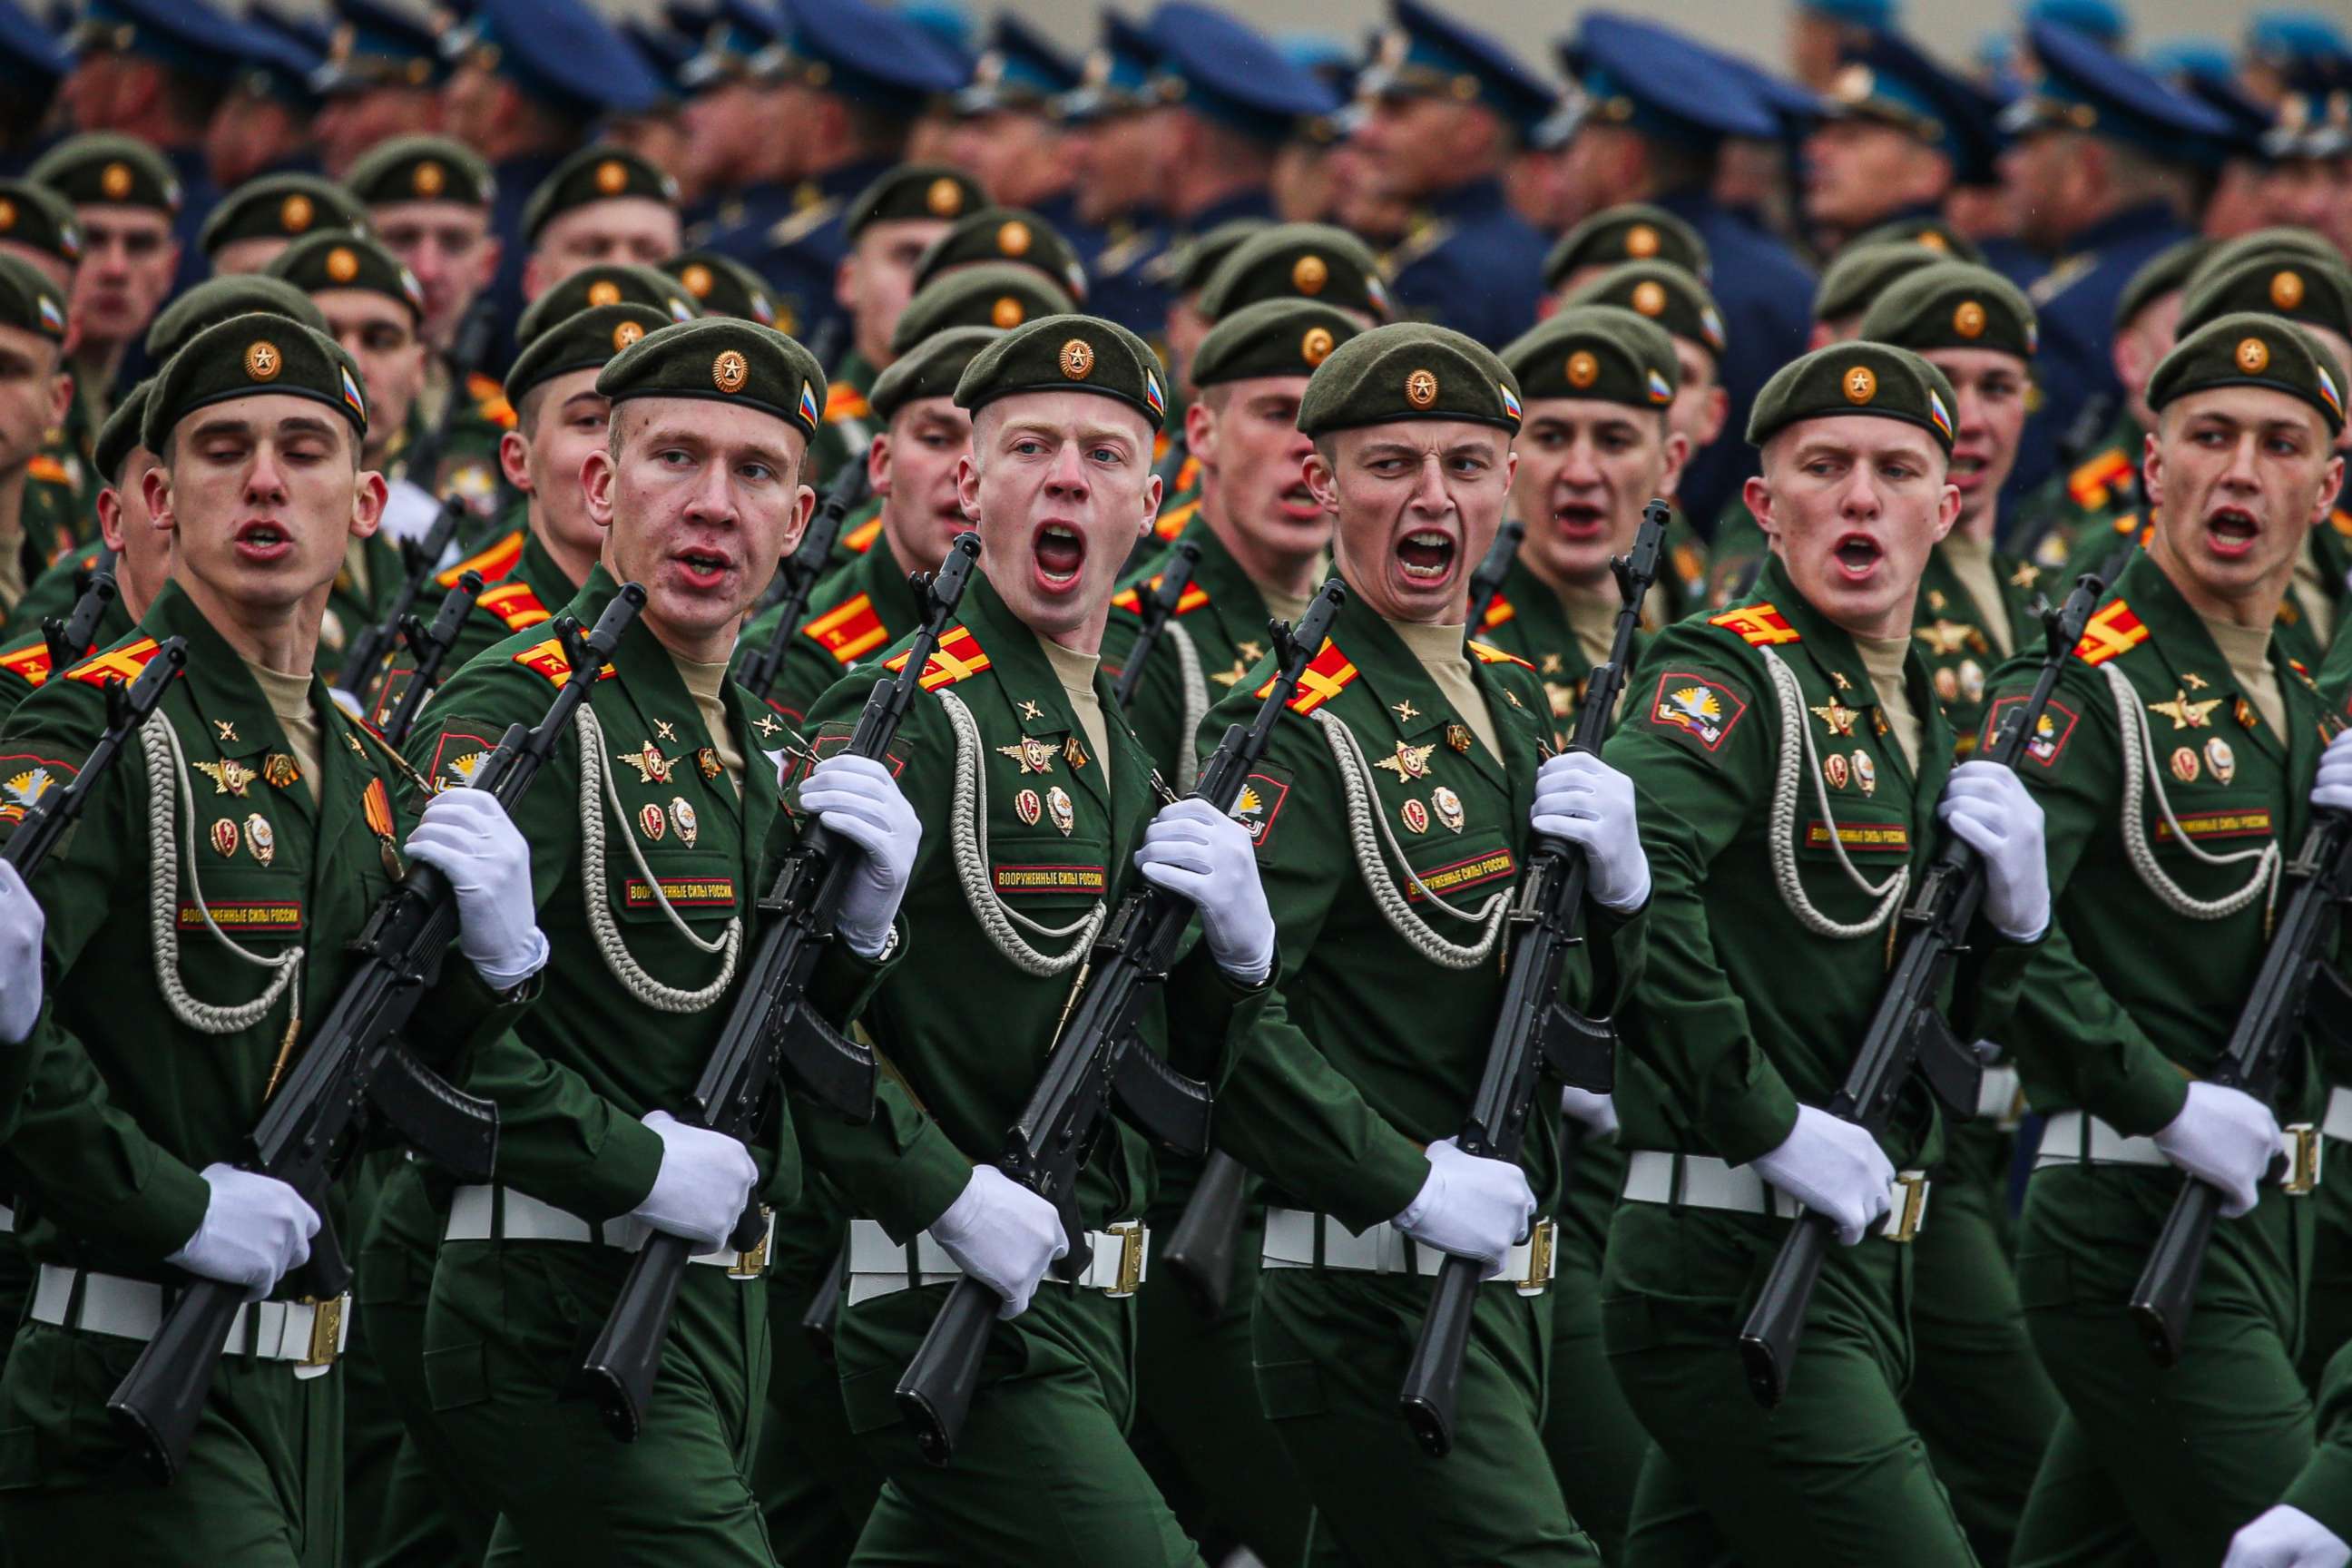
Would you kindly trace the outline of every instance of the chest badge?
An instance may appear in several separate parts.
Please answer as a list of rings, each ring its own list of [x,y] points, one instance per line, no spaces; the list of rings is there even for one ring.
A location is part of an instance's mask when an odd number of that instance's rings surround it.
[[[1832,752],[1824,759],[1822,764],[1825,780],[1831,788],[1842,790],[1847,786],[1851,774],[1850,765],[1844,754]]]
[[[697,767],[707,782],[716,780],[723,771],[723,766],[714,749],[707,746],[698,749],[694,754]]]
[[[2217,783],[2227,786],[2232,782],[2236,772],[2233,750],[2224,739],[2217,736],[2206,741],[2203,753],[2206,765]]]
[[[1823,721],[1832,736],[1852,736],[1856,721],[1862,716],[1861,710],[1848,708],[1833,698],[1828,704],[1811,707],[1810,711]]]
[[[695,846],[698,834],[698,821],[694,807],[681,797],[672,797],[669,809],[670,819],[682,845],[689,848]]]
[[[753,726],[763,741],[771,739],[783,727],[772,714],[763,714],[755,721]]]
[[[252,770],[232,759],[225,759],[218,763],[197,762],[191,765],[215,782],[216,795],[226,795],[240,798],[247,796],[249,785],[258,775]]]
[[[673,742],[677,739],[675,730],[671,723],[666,721],[656,720],[655,728],[657,737],[663,742]]]
[[[1065,759],[1074,771],[1081,769],[1086,765],[1087,758],[1083,744],[1075,733],[1066,739],[1064,749]]]
[[[1377,761],[1374,765],[1382,770],[1391,772],[1402,781],[1417,780],[1427,776],[1429,759],[1435,748],[1433,744],[1414,746],[1399,742],[1392,755]]]
[[[265,758],[261,773],[265,781],[275,788],[285,789],[299,782],[301,775],[294,758],[285,753],[270,752]]]
[[[1927,652],[1934,657],[1948,658],[1971,648],[1982,640],[1980,634],[1967,625],[1940,617],[1928,626],[1915,628],[1914,636],[1925,645]]]
[[[1546,675],[1557,675],[1564,672],[1564,661],[1561,655],[1555,653],[1546,653],[1540,656],[1539,664],[1539,673]]]
[[[233,721],[214,721],[220,742],[237,743],[238,740]]]
[[[642,807],[638,815],[638,825],[648,841],[659,842],[665,836],[668,823],[659,805],[649,803]]]
[[[1419,712],[1408,700],[1391,705],[1400,722],[1408,722],[1420,716]]]
[[[1447,786],[1439,785],[1433,790],[1430,803],[1438,819],[1447,829],[1457,834],[1463,831],[1466,819],[1462,801],[1456,793]]]
[[[675,765],[652,741],[647,741],[637,752],[617,753],[614,759],[615,764],[634,767],[637,773],[641,784],[666,784],[671,781]]]
[[[1072,834],[1076,823],[1073,800],[1064,789],[1057,785],[1048,788],[1045,798],[1046,810],[1055,828],[1066,837]]]
[[[1405,800],[1401,808],[1402,820],[1408,830],[1416,835],[1425,834],[1429,826],[1430,817],[1427,807],[1417,797]]]
[[[1852,767],[1853,779],[1865,795],[1874,795],[1877,782],[1874,762],[1867,752],[1858,750],[1852,753]]]
[[[1016,815],[1024,826],[1034,826],[1040,821],[1043,811],[1042,798],[1034,789],[1024,788],[1016,794],[1013,804]]]
[[[2185,689],[2176,688],[2176,697],[2168,701],[2148,703],[2149,711],[2172,719],[2175,731],[2210,727],[2211,711],[2221,704],[2221,699],[2191,700],[2187,698]]]
[[[244,824],[246,840],[254,858],[264,868],[273,862],[275,850],[274,831],[267,818],[257,813],[248,816]]]
[[[994,748],[997,753],[1016,762],[1022,774],[1036,773],[1045,774],[1049,773],[1056,753],[1054,747],[1043,741],[1024,735],[1015,743]]]
[[[1025,721],[1037,721],[1043,718],[1041,706],[1034,700],[1024,700],[1016,705],[1021,717]]]
[[[2259,722],[2259,714],[2248,700],[2242,696],[2235,699],[2233,708],[2233,715],[2242,728],[2250,731],[2255,729]]]
[[[1444,731],[1445,744],[1456,753],[1465,754],[1470,751],[1473,741],[1471,732],[1466,726],[1459,723],[1449,723]]]
[[[2190,747],[2181,746],[2174,751],[2169,759],[2169,768],[2173,776],[2183,784],[2195,783],[2201,773],[2198,752]]]
[[[241,840],[237,824],[232,819],[224,817],[216,820],[210,828],[210,840],[213,847],[223,858],[233,858]]]

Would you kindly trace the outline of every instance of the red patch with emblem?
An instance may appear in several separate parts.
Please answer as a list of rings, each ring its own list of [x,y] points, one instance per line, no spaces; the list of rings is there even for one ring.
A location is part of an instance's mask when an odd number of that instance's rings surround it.
[[[34,805],[78,776],[79,764],[26,753],[0,755],[0,821],[20,821]]]
[[[1704,753],[1715,754],[1743,717],[1749,706],[1744,694],[1718,677],[1669,669],[1661,676],[1645,716],[1651,727],[1680,736]]]
[[[2048,702],[2037,726],[2036,733],[2025,746],[2025,757],[2049,769],[2055,766],[2079,721],[2076,712],[2053,698]],[[2029,700],[2025,695],[2014,695],[1997,699],[1988,713],[1980,742],[1980,754],[1989,754],[2005,715]]]
[[[495,747],[495,742],[484,737],[462,731],[444,731],[438,740],[427,775],[436,790],[471,786],[477,769]]]
[[[1243,789],[1230,815],[1249,830],[1254,848],[1263,852],[1269,844],[1271,833],[1290,793],[1290,782],[1287,774],[1263,769],[1245,777]]]

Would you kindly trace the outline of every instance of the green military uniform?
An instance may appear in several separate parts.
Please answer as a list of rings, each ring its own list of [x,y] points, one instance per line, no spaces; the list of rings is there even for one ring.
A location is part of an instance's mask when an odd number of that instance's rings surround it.
[[[2315,1235],[2300,1363],[2307,1381],[2321,1395],[2321,1438],[2326,1445],[2329,1426],[2327,1401],[2333,1386],[2325,1375],[2338,1350],[2352,1342],[2352,1181],[2331,1187],[2324,1182],[2312,1198],[2315,1210]],[[2326,1145],[2323,1158],[2335,1155],[2346,1163],[2336,1169],[2352,1168],[2352,1061],[2331,1050],[2323,1060],[2324,1075],[2329,1086],[2323,1131]],[[2352,724],[2352,637],[2336,637],[2316,676],[2323,697],[2335,721]],[[2338,507],[2331,517],[2352,526],[2352,516]]]
[[[1957,737],[1960,757],[1973,753],[1984,712],[1989,675],[2011,653],[2033,650],[2041,642],[2041,626],[2032,605],[2046,577],[2040,568],[1995,548],[1982,558],[1999,595],[1999,603],[1987,605],[1964,574],[1969,542],[1946,539],[1931,553],[1920,581],[1913,634],[1930,673],[1931,683]]]
[[[1559,293],[1570,286],[1570,279],[1577,272],[1604,270],[1621,264],[1655,260],[1670,263],[1702,279],[1708,277],[1712,261],[1704,237],[1686,220],[1659,206],[1629,201],[1612,205],[1580,221],[1555,244],[1545,258],[1541,276],[1546,292]]]
[[[864,461],[875,431],[872,412],[866,399],[880,371],[853,347],[837,359],[825,395],[823,426],[811,452],[813,477],[817,482],[830,483],[852,463]]]
[[[2294,1364],[2313,1237],[2311,1206],[2266,1187],[2254,1211],[2215,1227],[2179,1364],[2158,1369],[2121,1311],[2183,1179],[2148,1140],[2179,1114],[2189,1078],[2212,1067],[2263,954],[2279,858],[2302,839],[2319,749],[2338,726],[2304,670],[2272,639],[2259,678],[2232,666],[2222,632],[2201,621],[2154,558],[2141,552],[2124,570],[2069,662],[2024,773],[2046,811],[2052,885],[2058,889],[2053,936],[2036,954],[2013,1035],[2034,1107],[2051,1114],[2021,1224],[2018,1276],[2035,1346],[2067,1405],[2024,1516],[2016,1547],[2020,1562],[2211,1562],[2223,1552],[2231,1531],[2276,1499],[2311,1452],[2311,1400]],[[2273,318],[2232,314],[2184,339],[2150,381],[2151,405],[2213,386],[2253,384],[2300,397],[2326,417],[2312,341]],[[2290,1067],[2273,1104],[2282,1124],[2313,1119],[2323,1097],[2315,1062]],[[2031,677],[2020,667],[1995,683],[2013,693]]]
[[[891,546],[881,537],[878,514],[874,520],[876,538],[868,548],[824,578],[811,597],[802,627],[789,639],[777,679],[767,701],[793,724],[798,726],[814,700],[855,668],[863,667],[914,628],[922,609]],[[782,611],[778,605],[748,623],[738,653],[764,647],[775,634]]]
[[[54,674],[48,649],[37,616],[19,616],[20,625],[32,629],[0,645],[0,722]],[[134,623],[119,597],[110,601],[100,617],[93,647],[102,648],[124,637]],[[73,605],[69,600],[62,611],[44,609],[43,614],[68,615]],[[71,563],[61,563],[51,574],[65,570]]]
[[[2278,1501],[2307,1513],[2342,1539],[2352,1539],[2352,1342],[2346,1343],[2328,1362],[2318,1385],[2317,1447]]]
[[[2079,462],[2042,481],[2018,507],[2021,524],[2014,542],[2017,551],[2044,569],[2054,573],[2068,568],[2084,547],[2095,549],[2123,514],[2137,512],[2140,505],[2139,468],[2145,447],[2145,434],[2134,417],[2120,413],[2107,434]]]

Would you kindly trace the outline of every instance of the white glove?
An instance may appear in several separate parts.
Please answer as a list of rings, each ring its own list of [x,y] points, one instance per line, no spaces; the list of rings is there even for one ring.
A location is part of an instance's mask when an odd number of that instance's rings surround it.
[[[190,1241],[165,1260],[189,1273],[244,1289],[247,1301],[268,1297],[284,1275],[306,1262],[320,1222],[318,1213],[293,1187],[279,1180],[218,1162],[199,1173],[211,1190],[206,1211]]]
[[[654,1110],[640,1120],[662,1140],[663,1156],[651,1190],[630,1215],[657,1229],[697,1244],[698,1253],[721,1247],[745,1213],[758,1172],[753,1159],[741,1142],[719,1132],[678,1122],[666,1110]]]
[[[1811,1106],[1799,1106],[1795,1126],[1780,1145],[1754,1160],[1756,1169],[1770,1185],[1835,1224],[1842,1245],[1854,1246],[1885,1216],[1892,1204],[1893,1165],[1870,1131]]]
[[[2222,1568],[2342,1568],[2352,1560],[2352,1547],[2316,1520],[2298,1509],[2284,1504],[2274,1506],[2236,1532]]]
[[[2282,1132],[2270,1109],[2242,1090],[2212,1083],[2190,1082],[2183,1107],[2169,1124],[2153,1135],[2155,1143],[2170,1163],[2223,1192],[2222,1216],[2234,1219],[2254,1207],[2259,1199],[2259,1188],[2282,1149]]]
[[[1165,805],[1149,825],[1134,860],[1146,880],[1191,900],[1198,909],[1208,950],[1222,971],[1241,984],[1254,986],[1266,979],[1274,956],[1275,926],[1258,874],[1249,829],[1204,801],[1194,796]]]
[[[23,1043],[31,1032],[43,1001],[42,959],[46,916],[14,866],[0,860],[0,1045],[12,1046]]]
[[[2011,770],[1997,763],[1977,759],[1958,765],[1949,775],[1937,812],[1953,833],[1982,858],[1988,872],[1983,912],[1997,931],[2017,942],[2036,940],[2048,926],[2051,904],[2042,807]]]
[[[888,942],[893,921],[908,883],[921,837],[921,825],[887,766],[877,761],[853,755],[835,755],[817,763],[801,788],[800,804],[834,833],[864,851],[859,870],[850,880],[836,916],[835,928],[852,951],[867,959],[879,957]]]
[[[1613,1107],[1613,1097],[1607,1093],[1596,1093],[1571,1086],[1562,1086],[1561,1109],[1563,1113],[1581,1124],[1590,1135],[1602,1137],[1614,1136],[1619,1130],[1619,1121]]]
[[[1509,1248],[1529,1234],[1537,1202],[1522,1169],[1517,1163],[1465,1153],[1453,1137],[1432,1143],[1425,1150],[1431,1169],[1413,1202],[1393,1218],[1394,1226],[1417,1242],[1481,1263],[1481,1279],[1491,1279],[1502,1274]]]
[[[1570,751],[1555,755],[1541,765],[1529,816],[1536,832],[1575,843],[1585,849],[1590,869],[1588,887],[1591,897],[1605,908],[1624,913],[1637,909],[1649,898],[1651,873],[1638,834],[1634,790],[1631,779],[1591,752]]]
[[[409,856],[439,870],[453,887],[459,911],[458,948],[494,990],[508,990],[538,972],[549,959],[549,943],[536,923],[529,847],[494,796],[487,790],[455,789],[436,795],[426,805],[404,847]]]
[[[2322,754],[2310,800],[2315,806],[2338,810],[2352,810],[2352,730],[2347,730],[2335,736]]]
[[[1068,1253],[1068,1239],[1054,1205],[991,1165],[977,1165],[961,1195],[928,1227],[929,1235],[966,1273],[979,1279],[1004,1300],[997,1316],[1009,1321],[1024,1312],[1050,1265]]]

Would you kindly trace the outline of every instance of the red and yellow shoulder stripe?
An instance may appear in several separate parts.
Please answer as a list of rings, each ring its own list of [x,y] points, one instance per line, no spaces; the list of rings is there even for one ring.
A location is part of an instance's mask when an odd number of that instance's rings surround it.
[[[92,685],[102,685],[110,679],[134,680],[157,653],[160,645],[153,637],[142,637],[122,647],[100,652],[66,671],[68,678]]]
[[[1111,601],[1114,607],[1133,613],[1139,613],[1143,594],[1157,594],[1164,579],[1164,574],[1156,574],[1139,587],[1131,587],[1119,591]],[[1185,615],[1209,603],[1209,595],[1195,582],[1189,583],[1179,597],[1175,609],[1177,616]]]
[[[1201,472],[1201,463],[1196,455],[1188,454],[1175,477],[1174,489],[1178,494],[1192,490],[1198,485]]]
[[[944,634],[919,676],[919,688],[927,692],[961,682],[990,668],[991,661],[969,628],[959,626]],[[903,668],[909,655],[904,652],[886,663],[886,668],[896,671]]]
[[[505,396],[502,383],[489,376],[477,373],[467,376],[467,392],[482,417],[503,430],[515,429],[519,423],[519,416]]]
[[[477,601],[477,605],[500,620],[511,633],[551,620],[551,614],[528,584],[520,583],[502,583],[486,589]]]
[[[46,682],[52,670],[52,663],[45,642],[36,642],[26,647],[0,656],[0,666],[36,689]]]
[[[823,417],[824,422],[830,424],[851,418],[862,419],[869,416],[871,410],[866,396],[848,382],[834,382],[828,385]]]
[[[1536,667],[1527,660],[1498,647],[1475,640],[1468,640],[1465,645],[1467,650],[1482,664],[1510,664],[1533,671]]]
[[[1489,630],[1506,624],[1516,618],[1516,608],[1503,594],[1497,593],[1489,603],[1478,623],[1480,630]]]
[[[1727,630],[1755,647],[1799,642],[1801,637],[1771,604],[1733,607],[1708,618],[1708,624]]]
[[[878,514],[840,537],[839,546],[856,554],[866,554],[882,531],[882,519]]]
[[[561,684],[572,671],[559,638],[550,637],[523,649],[510,657],[512,662],[533,671],[552,684]],[[618,671],[608,662],[598,674],[599,680],[613,679]]]
[[[478,573],[486,583],[498,583],[510,573],[522,554],[526,541],[526,529],[517,528],[473,555],[457,563],[436,575],[436,583],[444,589],[454,587],[467,570]]]
[[[2108,503],[2111,487],[2134,473],[2134,464],[2130,455],[2121,447],[2109,448],[2073,470],[2067,479],[2068,493],[2076,505],[2086,510],[2100,510]]]
[[[2121,598],[2107,603],[2091,616],[2074,650],[2075,657],[2087,665],[2095,667],[2118,656],[2147,639],[2149,632]]]
[[[1358,677],[1359,670],[1334,643],[1327,639],[1314,658],[1303,669],[1296,689],[1286,707],[1293,711],[1306,716],[1338,695]],[[1275,682],[1271,678],[1254,693],[1260,700],[1272,693]]]
[[[1161,513],[1155,523],[1155,536],[1162,542],[1173,542],[1193,518],[1199,508],[1199,500],[1195,498]]]
[[[2352,537],[2352,510],[2339,507],[2332,510],[2328,520],[2332,527],[2341,535]]]
[[[27,466],[27,476],[33,479],[57,485],[70,486],[71,479],[64,465],[55,457],[47,453],[38,453],[32,458]]]
[[[801,634],[811,638],[844,666],[851,665],[860,657],[892,640],[874,609],[869,595],[862,593],[806,623]]]

